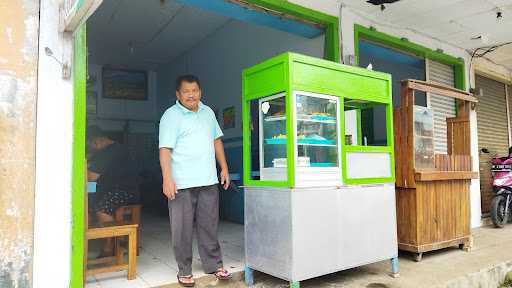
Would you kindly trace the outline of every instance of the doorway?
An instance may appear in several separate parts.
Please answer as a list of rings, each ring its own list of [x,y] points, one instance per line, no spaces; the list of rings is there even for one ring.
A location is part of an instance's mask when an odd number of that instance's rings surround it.
[[[331,30],[337,31],[337,18],[323,15],[317,17],[330,20],[329,24],[324,23],[318,34],[308,37],[292,32],[261,25],[252,21],[242,21],[215,11],[182,3],[188,1],[158,1],[146,2],[134,1],[105,1],[87,22],[87,45],[86,124],[98,126],[109,134],[111,138],[127,147],[137,168],[141,200],[143,210],[141,252],[139,258],[139,280],[149,287],[175,282],[175,265],[169,241],[168,219],[165,199],[161,192],[160,172],[157,153],[158,122],[163,112],[174,103],[174,79],[181,74],[194,73],[201,79],[205,104],[210,106],[216,112],[218,121],[225,135],[223,139],[232,178],[239,186],[242,172],[241,106],[241,70],[282,52],[290,51],[317,57],[337,59],[336,51],[326,46],[339,43],[329,36]],[[226,191],[221,194],[221,218],[220,239],[224,254],[226,268],[235,271],[243,269],[243,188],[236,191]],[[106,286],[124,282],[126,278],[121,275],[107,275],[101,278],[88,279],[88,286],[101,285]],[[195,259],[194,273],[200,275],[199,262]],[[293,11],[291,4],[283,4],[285,10]]]

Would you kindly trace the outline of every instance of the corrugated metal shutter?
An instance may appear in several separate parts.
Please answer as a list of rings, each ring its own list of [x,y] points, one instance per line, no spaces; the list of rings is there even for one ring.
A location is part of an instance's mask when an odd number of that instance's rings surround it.
[[[490,204],[493,196],[492,187],[492,179],[490,169],[491,166],[490,161],[494,155],[503,156],[507,155],[509,145],[507,108],[505,84],[499,82],[494,80],[477,75],[475,84],[479,102],[477,106],[478,141],[479,149],[486,148],[491,152],[487,154],[480,153],[479,161],[480,163],[480,176],[481,200],[482,212],[486,213],[489,212]]]
[[[509,132],[509,144],[511,144],[512,146],[512,139],[511,135],[512,131],[512,85],[508,85],[506,93],[507,92],[508,109],[508,117],[510,122],[509,122],[510,124],[508,128]]]
[[[435,94],[430,93],[429,104],[434,113],[434,150],[436,154],[447,154],[447,129],[446,118],[451,118],[456,116],[455,102],[453,98],[440,96]],[[447,65],[427,59],[428,70],[427,80],[431,82],[455,87],[454,74],[454,70],[452,66]]]

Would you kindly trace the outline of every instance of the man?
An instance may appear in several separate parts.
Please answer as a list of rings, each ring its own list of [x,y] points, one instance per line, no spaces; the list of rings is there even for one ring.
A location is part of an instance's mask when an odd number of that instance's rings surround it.
[[[218,279],[226,280],[231,277],[230,273],[223,268],[222,256],[217,234],[219,215],[219,194],[217,172],[215,161],[215,157],[221,169],[220,179],[224,189],[228,189],[230,182],[228,168],[225,157],[223,145],[220,138],[223,134],[217,122],[214,112],[200,101],[202,94],[199,79],[192,75],[179,76],[176,82],[176,104],[167,110],[161,118],[159,134],[160,162],[163,180],[163,193],[167,196],[168,200],[172,244],[179,270],[177,277],[179,282],[182,286],[191,287],[195,284],[192,273],[192,242],[193,232],[195,227],[198,243],[198,248],[203,268],[206,273],[215,275]]]
[[[127,149],[122,145],[114,141],[108,136],[97,126],[91,126],[87,128],[88,159],[88,180],[97,182],[97,192],[94,196],[94,200],[89,207],[91,212],[96,214],[95,215],[101,227],[108,222],[114,221],[114,214],[117,208],[127,205],[134,204],[138,201],[136,176],[134,165],[131,160]],[[112,256],[114,244],[111,238],[107,238],[105,244],[99,257]]]

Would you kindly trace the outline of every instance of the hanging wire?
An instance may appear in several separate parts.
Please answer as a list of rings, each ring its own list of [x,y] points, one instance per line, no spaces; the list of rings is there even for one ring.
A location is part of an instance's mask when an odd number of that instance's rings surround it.
[[[472,89],[471,84],[471,71],[474,57],[475,58],[480,58],[496,50],[501,47],[512,44],[512,41],[508,42],[507,42],[496,45],[476,48],[471,54],[470,62],[469,64],[469,68],[470,74],[469,72],[469,77],[470,93]],[[474,38],[477,39],[479,38]]]

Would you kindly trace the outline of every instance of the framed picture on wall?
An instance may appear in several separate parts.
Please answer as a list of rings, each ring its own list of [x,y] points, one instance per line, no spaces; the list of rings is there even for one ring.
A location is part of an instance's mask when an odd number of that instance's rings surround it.
[[[235,107],[233,106],[226,108],[223,111],[223,128],[225,129],[234,128],[235,126]]]
[[[103,91],[103,98],[130,100],[147,100],[148,98],[147,92],[148,90],[147,72],[140,70],[131,70],[108,68],[104,67],[102,75]]]

